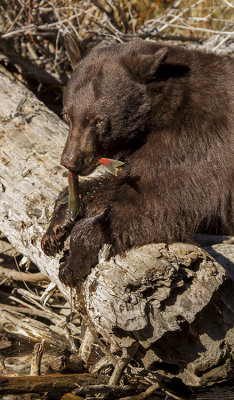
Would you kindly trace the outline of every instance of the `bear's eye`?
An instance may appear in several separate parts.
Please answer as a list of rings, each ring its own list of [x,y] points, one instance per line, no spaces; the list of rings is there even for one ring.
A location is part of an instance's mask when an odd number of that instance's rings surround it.
[[[63,115],[64,120],[68,122],[70,121],[70,115],[68,113],[64,112]]]
[[[102,118],[98,117],[97,119],[96,117],[95,123],[96,127],[98,127],[99,128],[104,126],[104,120]]]

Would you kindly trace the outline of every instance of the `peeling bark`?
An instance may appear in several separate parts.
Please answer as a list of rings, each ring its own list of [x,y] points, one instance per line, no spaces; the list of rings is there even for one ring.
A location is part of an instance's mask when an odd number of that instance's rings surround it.
[[[69,298],[69,290],[58,279],[58,257],[52,258],[45,256],[40,247],[40,241],[53,209],[53,204],[59,192],[67,183],[66,172],[60,165],[60,155],[65,142],[66,136],[68,130],[66,125],[24,86],[15,80],[4,68],[0,66],[0,99],[1,105],[0,130],[0,229],[18,251],[28,257],[39,267],[40,271],[56,283],[61,291]]]
[[[84,283],[82,292],[78,296],[82,301],[91,328],[100,334],[114,354],[117,349],[128,350],[138,344],[137,359],[142,361],[142,366],[157,376],[179,378],[186,384],[196,386],[207,385],[213,382],[221,382],[229,377],[234,353],[234,302],[233,298],[234,276],[232,267],[233,253],[233,246],[222,244],[226,248],[220,250],[217,244],[206,248],[219,262],[215,261],[207,252],[192,244],[176,243],[168,246],[162,243],[144,246],[108,260],[101,258],[99,264],[92,271]],[[13,79],[4,69],[0,67],[0,99],[2,106],[0,120],[0,229],[19,252],[25,255],[37,265],[42,274],[46,274],[59,288],[66,298],[70,301],[70,289],[62,284],[58,279],[59,255],[53,258],[45,256],[41,251],[40,242],[53,208],[54,201],[61,189],[67,185],[67,174],[59,164],[67,130],[66,125],[21,84]]]
[[[197,386],[227,379],[231,372],[231,365],[234,348],[234,304],[233,295],[234,283],[227,271],[206,252],[198,247],[189,244],[175,243],[168,246],[164,244],[153,244],[129,251],[123,257],[119,255],[95,267],[84,283],[84,299],[89,319],[99,333],[115,348],[130,348],[135,341],[141,344],[140,356],[145,368],[169,377],[175,376],[182,379],[185,384]]]

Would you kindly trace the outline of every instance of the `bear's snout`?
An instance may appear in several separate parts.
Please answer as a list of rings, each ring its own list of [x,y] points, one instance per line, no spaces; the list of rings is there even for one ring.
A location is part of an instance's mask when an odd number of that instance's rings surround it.
[[[80,175],[87,175],[93,171],[96,168],[97,164],[97,157],[91,154],[69,152],[64,151],[61,158],[61,165],[73,172],[75,172],[79,174]]]
[[[90,127],[86,127],[86,129],[82,129],[77,121],[70,129],[68,137],[62,154],[61,161],[61,165],[73,172],[75,172],[81,175],[88,175],[97,166],[98,156],[93,136],[90,131]]]

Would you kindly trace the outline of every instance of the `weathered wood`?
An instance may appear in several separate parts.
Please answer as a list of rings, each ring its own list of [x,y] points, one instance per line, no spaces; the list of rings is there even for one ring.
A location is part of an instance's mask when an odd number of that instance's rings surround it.
[[[20,340],[22,338],[29,341],[34,342],[40,342],[45,339],[45,343],[58,349],[64,350],[66,346],[66,342],[65,337],[55,332],[54,332],[41,322],[28,317],[21,318],[23,316],[19,313],[7,310],[1,309],[0,312],[0,331],[5,333],[7,336],[16,338]]]
[[[171,245],[159,244],[150,245],[129,251],[123,256],[117,256],[106,262],[102,252],[99,265],[94,268],[84,284],[82,296],[90,323],[105,340],[112,353],[119,349],[129,349],[135,343],[140,344],[138,352],[146,370],[151,369],[155,374],[159,371],[162,376],[179,378],[186,384],[199,386],[226,379],[230,375],[232,355],[234,351],[234,335],[233,272],[230,261],[225,272],[221,265],[226,256],[218,256],[220,265],[204,251],[195,246],[180,243]],[[9,77],[5,70],[0,67],[0,99],[2,106],[0,121],[0,229],[17,249],[38,265],[41,273],[45,274],[56,284],[67,299],[71,298],[70,289],[64,286],[58,279],[59,255],[53,258],[46,257],[42,252],[40,246],[41,237],[46,227],[53,208],[53,203],[59,192],[67,183],[67,173],[59,164],[67,130],[66,125],[23,86]],[[216,257],[218,244],[206,249]]]
[[[107,394],[122,395],[137,389],[136,385],[122,386],[115,386],[109,384],[107,385],[97,385],[87,386],[79,388],[74,389],[72,393],[82,395],[93,395],[97,393]]]
[[[145,368],[168,377],[175,376],[182,379],[185,384],[196,386],[209,384],[227,379],[231,372],[231,365],[232,357],[230,349],[234,349],[234,315],[233,298],[234,282],[222,266],[216,262],[209,254],[195,246],[182,243],[175,243],[171,245],[161,244],[148,245],[128,252],[123,256],[117,256],[96,266],[85,281],[83,294],[88,316],[97,330],[113,348],[130,348],[134,342],[138,342],[142,347],[139,351]]]
[[[78,396],[71,393],[67,393],[67,394],[62,395],[61,400],[84,400],[83,397]]]
[[[130,396],[119,399],[120,400],[143,400],[147,398],[152,394],[159,389],[159,385],[160,384],[156,383],[151,386],[144,392],[140,393],[142,394]]]
[[[19,347],[18,350],[17,355],[12,355],[12,353],[15,354],[12,350],[14,346],[14,341],[13,339],[12,347],[5,351],[5,358],[3,352],[1,353],[2,361],[2,366],[0,363],[0,375],[9,376],[21,376],[30,375],[31,363],[31,349],[25,350],[24,343],[22,346],[22,352],[19,352]],[[48,352],[48,351],[43,354],[41,366],[41,375],[47,374],[49,370],[51,365],[54,361],[56,357],[55,355],[55,351],[51,352],[52,351]],[[80,371],[73,371],[73,373],[80,373]],[[60,371],[55,371],[55,373],[60,373]]]
[[[26,273],[19,271],[8,269],[9,268],[0,267],[0,279],[5,279],[5,278],[14,280],[18,280],[28,282],[35,283],[43,280],[47,280],[48,279],[47,276],[39,272],[40,273]]]
[[[33,350],[31,363],[30,374],[32,376],[39,376],[41,372],[41,361],[44,350],[45,345],[45,341],[43,339],[41,343],[36,343]]]
[[[194,246],[180,243],[168,246],[164,244],[142,246],[140,253],[138,248],[126,253],[124,257],[118,255],[94,268],[84,284],[84,295],[88,313],[98,332],[102,329],[110,335],[117,329],[133,333],[140,331],[142,335],[136,334],[139,341],[146,348],[159,339],[168,331],[180,330],[181,322],[187,320],[190,324],[200,310],[209,303],[212,295],[224,281],[226,277],[224,269],[216,263],[202,250]],[[123,338],[118,339],[115,333],[113,337],[114,342],[118,341],[118,346],[127,347]],[[147,327],[149,322],[154,329],[149,336]],[[146,314],[147,305],[150,308]],[[133,339],[128,342],[131,345]]]
[[[58,257],[50,258],[44,255],[40,247],[40,241],[53,209],[53,203],[59,192],[67,183],[66,170],[60,166],[60,157],[67,133],[67,125],[41,102],[24,86],[14,79],[4,68],[0,66],[0,99],[1,105],[0,130],[0,229],[18,250],[39,266],[40,271],[54,281],[67,298],[70,298],[70,290],[60,283],[58,276]]]
[[[55,375],[31,376],[22,376],[18,377],[0,376],[0,395],[7,394],[35,393],[44,392],[54,392],[56,391],[67,392],[71,391],[80,386],[91,385],[106,384],[108,381],[108,377],[101,375],[92,374],[86,373],[81,374]]]

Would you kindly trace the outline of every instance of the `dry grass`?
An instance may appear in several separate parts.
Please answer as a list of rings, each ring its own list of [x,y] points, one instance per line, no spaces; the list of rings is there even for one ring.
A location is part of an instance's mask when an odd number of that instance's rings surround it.
[[[70,68],[64,48],[63,36],[66,31],[74,31],[80,40],[84,41],[88,46],[92,46],[101,40],[114,41],[120,42],[133,39],[137,37],[153,39],[167,40],[190,45],[220,52],[232,52],[234,47],[234,0],[158,0],[154,1],[144,0],[48,0],[1,0],[0,7],[0,61],[14,66],[27,83],[38,86],[37,90],[45,91],[49,87],[62,88],[66,83]],[[43,73],[38,73],[36,69],[43,70]],[[45,71],[51,78],[45,76]],[[58,103],[62,101],[59,97]]]
[[[230,0],[160,0],[152,1],[142,0],[138,1],[134,0],[89,0],[39,0],[2,0],[0,6],[0,28],[2,39],[14,39],[16,46],[23,56],[27,56],[31,59],[39,59],[43,63],[52,55],[54,59],[54,68],[62,61],[61,38],[65,32],[74,30],[81,40],[87,39],[98,40],[103,37],[121,41],[127,40],[133,36],[144,36],[155,37],[159,36],[173,39],[175,36],[189,38],[199,41],[215,36],[219,36],[220,42],[233,40],[234,14],[234,1]]]

